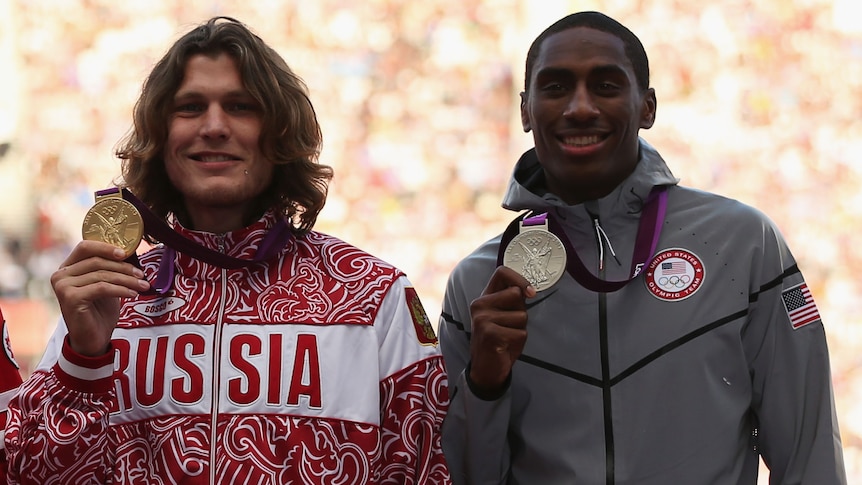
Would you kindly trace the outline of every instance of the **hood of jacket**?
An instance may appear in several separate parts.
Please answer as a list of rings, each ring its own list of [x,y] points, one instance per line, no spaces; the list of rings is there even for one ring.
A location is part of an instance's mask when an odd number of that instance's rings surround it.
[[[553,210],[558,213],[578,218],[597,217],[604,221],[612,220],[614,215],[639,213],[646,198],[654,186],[667,185],[676,185],[680,180],[675,178],[667,165],[658,152],[644,140],[640,138],[640,157],[634,171],[608,195],[596,200],[590,200],[574,205],[569,205],[557,196],[545,190],[544,175],[534,148],[524,153],[517,162],[504,197],[502,205],[505,209],[516,211],[530,210],[536,212],[547,212]]]

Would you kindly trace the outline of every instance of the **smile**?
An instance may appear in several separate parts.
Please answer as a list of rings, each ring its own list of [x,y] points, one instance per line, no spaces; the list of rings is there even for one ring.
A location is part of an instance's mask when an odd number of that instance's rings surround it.
[[[588,136],[568,136],[563,138],[562,142],[566,145],[578,147],[590,146],[599,143],[602,139],[602,137],[598,135],[590,135]]]
[[[232,156],[228,155],[219,154],[217,155],[198,155],[189,157],[197,161],[204,162],[224,162],[236,160],[236,158]]]

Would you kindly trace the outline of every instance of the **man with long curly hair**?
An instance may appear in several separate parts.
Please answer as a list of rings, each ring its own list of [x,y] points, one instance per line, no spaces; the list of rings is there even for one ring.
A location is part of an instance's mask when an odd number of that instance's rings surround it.
[[[209,20],[180,38],[150,72],[134,111],[134,128],[116,152],[122,161],[122,180],[115,189],[97,192],[97,201],[116,200],[110,211],[133,211],[118,204],[126,200],[139,212],[144,235],[153,247],[139,255],[85,236],[51,278],[63,318],[39,367],[12,402],[6,437],[10,479],[13,483],[354,484],[379,483],[449,483],[439,431],[449,401],[445,375],[434,332],[412,285],[400,270],[340,240],[311,230],[325,201],[332,169],[317,162],[322,134],[304,83],[277,53],[240,22],[222,17]],[[123,214],[121,232],[127,236],[135,218]]]

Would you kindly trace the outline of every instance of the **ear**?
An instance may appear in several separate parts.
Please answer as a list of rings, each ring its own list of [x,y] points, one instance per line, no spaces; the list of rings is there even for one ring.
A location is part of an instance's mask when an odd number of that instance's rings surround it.
[[[520,94],[520,111],[523,131],[526,133],[531,131],[531,125],[528,112],[526,105],[527,105],[528,96],[526,92],[522,91]]]
[[[655,121],[657,105],[657,100],[655,94],[654,88],[649,88],[644,94],[642,100],[641,119],[640,128],[644,129],[648,129],[652,127]]]

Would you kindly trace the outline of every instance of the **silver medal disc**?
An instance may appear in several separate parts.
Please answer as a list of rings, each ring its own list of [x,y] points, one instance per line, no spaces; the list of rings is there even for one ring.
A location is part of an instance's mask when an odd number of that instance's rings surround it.
[[[541,226],[534,228],[522,227],[522,232],[515,236],[505,249],[503,257],[503,265],[514,270],[526,278],[537,291],[541,291],[554,285],[566,270],[566,252],[561,241],[558,237]]]

